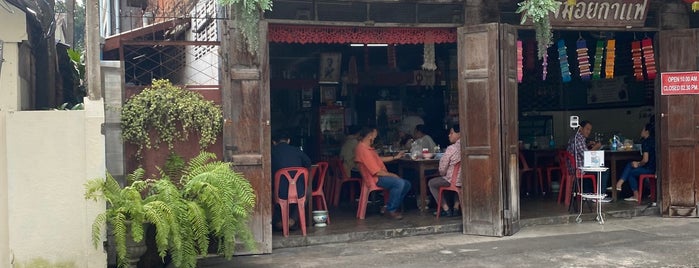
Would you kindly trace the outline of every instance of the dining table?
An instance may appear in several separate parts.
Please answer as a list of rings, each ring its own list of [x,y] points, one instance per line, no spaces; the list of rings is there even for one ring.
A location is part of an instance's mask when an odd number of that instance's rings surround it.
[[[427,211],[427,191],[426,172],[430,170],[437,170],[439,167],[439,159],[419,159],[403,158],[399,158],[397,161],[399,172],[400,177],[404,178],[404,171],[407,169],[412,169],[418,171],[419,183],[419,188],[420,194],[419,198],[418,207],[421,211]]]
[[[616,188],[616,185],[618,177],[617,167],[618,162],[623,161],[627,161],[640,160],[642,157],[640,150],[605,150],[605,162],[607,162],[610,170],[611,182],[612,200],[616,201],[618,196],[618,192]]]

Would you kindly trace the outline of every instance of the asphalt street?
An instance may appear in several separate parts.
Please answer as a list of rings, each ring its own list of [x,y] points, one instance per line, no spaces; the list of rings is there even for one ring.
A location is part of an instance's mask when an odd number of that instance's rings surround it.
[[[334,244],[274,250],[273,254],[235,257],[231,261],[220,258],[210,258],[200,261],[199,267],[219,268],[226,267],[434,267],[699,267],[699,219],[646,217],[627,219],[609,219],[603,226],[591,221],[578,224],[527,226],[513,236],[498,238],[467,235],[456,233]]]

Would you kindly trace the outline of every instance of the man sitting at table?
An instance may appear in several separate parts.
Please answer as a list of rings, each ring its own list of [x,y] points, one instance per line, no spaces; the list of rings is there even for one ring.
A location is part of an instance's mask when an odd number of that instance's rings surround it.
[[[625,201],[631,201],[635,202],[642,198],[639,194],[638,189],[638,180],[640,175],[645,174],[654,174],[655,172],[656,158],[655,149],[654,126],[650,123],[645,125],[641,132],[642,144],[642,161],[633,161],[628,163],[616,185],[617,191],[621,191],[624,181],[629,181],[629,185],[633,192],[633,197],[626,198]]]
[[[433,152],[436,145],[432,138],[426,134],[424,125],[416,125],[414,132],[414,136],[415,140],[411,143],[411,153],[417,152],[420,153],[425,147],[429,152]]]
[[[592,129],[592,125],[588,120],[584,120],[580,122],[578,130],[570,139],[568,143],[567,150],[570,153],[575,157],[576,167],[584,167],[584,152],[588,150],[599,150],[602,146],[600,142],[596,141],[592,141],[588,142],[586,140],[589,136]],[[602,173],[602,177],[601,180],[598,177],[598,183],[601,181],[601,189],[605,189],[608,181],[609,176],[609,172],[607,171]],[[569,172],[572,174],[577,174],[572,165],[568,165],[569,167]],[[606,199],[604,201],[609,201],[612,199]]]
[[[440,176],[432,178],[428,183],[431,194],[437,200],[440,187],[446,187],[451,185],[451,178],[453,174],[454,166],[461,161],[460,146],[460,127],[457,123],[449,130],[448,138],[451,144],[446,149],[443,156],[440,158],[439,167],[439,172]],[[455,198],[453,209],[450,209],[445,199],[443,197],[441,205],[443,210],[440,213],[440,217],[461,216],[460,205],[460,201],[457,194]],[[456,186],[461,187],[461,175],[459,170],[459,174],[457,175]]]
[[[390,218],[398,220],[403,218],[401,214],[398,210],[404,198],[411,188],[410,182],[400,177],[396,174],[388,171],[384,163],[397,159],[403,156],[404,152],[400,152],[394,156],[388,156],[380,157],[377,153],[371,146],[378,134],[376,127],[363,127],[359,134],[359,142],[355,149],[355,160],[358,164],[362,164],[373,177],[377,185],[389,191],[389,200],[385,207],[385,215]]]
[[[343,165],[345,173],[344,175],[346,178],[355,177],[359,177],[359,175],[352,176],[352,172],[358,172],[355,161],[354,162],[355,155],[354,151],[359,141],[358,140],[359,127],[355,125],[352,125],[347,127],[348,134],[341,148],[340,155],[343,160]]]
[[[271,150],[272,184],[273,188],[274,176],[279,169],[290,167],[301,167],[310,168],[311,164],[310,158],[302,151],[298,147],[290,145],[290,135],[283,131],[276,134],[273,138],[273,146]],[[298,220],[298,207],[292,204],[289,209],[289,214],[290,218],[288,224],[292,228]],[[288,198],[288,190],[289,184],[287,180],[280,180],[278,193],[280,198],[284,199]],[[274,227],[281,230],[281,207],[274,205],[273,219]],[[299,197],[303,197],[306,193],[305,184],[305,178],[300,178],[296,184],[297,192]]]

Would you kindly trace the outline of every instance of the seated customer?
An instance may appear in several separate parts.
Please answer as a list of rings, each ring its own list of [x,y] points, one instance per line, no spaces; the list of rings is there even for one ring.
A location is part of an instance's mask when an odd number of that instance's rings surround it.
[[[413,142],[411,146],[411,153],[416,152],[422,152],[423,148],[427,148],[429,152],[433,152],[436,145],[432,138],[426,134],[424,125],[418,125],[415,127],[414,136],[415,140]]]
[[[310,168],[311,164],[310,158],[302,151],[298,147],[290,145],[290,135],[285,132],[278,132],[273,138],[273,146],[271,150],[272,183],[272,187],[274,187],[274,174],[280,169],[290,167],[301,167]],[[274,227],[281,230],[281,208],[276,204],[273,209],[273,219]],[[288,191],[289,183],[285,180],[280,180],[278,194],[281,199],[286,199],[288,196]],[[289,225],[292,226],[297,222],[298,214],[297,206],[292,204],[289,209]],[[296,186],[299,197],[304,196],[306,191],[305,186],[305,178],[300,178]]]
[[[342,158],[345,174],[343,175],[347,178],[352,177],[350,172],[357,172],[356,164],[354,160],[355,156],[354,152],[356,147],[358,143],[358,137],[359,129],[356,125],[352,125],[347,127],[348,134],[341,148],[340,155]]]
[[[641,132],[642,144],[642,161],[633,161],[628,164],[627,165],[617,183],[616,187],[619,192],[625,180],[628,181],[634,196],[624,199],[626,201],[636,201],[640,200],[641,196],[639,196],[638,187],[638,180],[640,175],[645,174],[654,174],[656,167],[654,128],[652,124],[646,124]]]
[[[450,186],[453,173],[454,166],[461,161],[460,144],[460,127],[457,123],[449,130],[448,138],[451,144],[446,149],[444,155],[440,158],[439,167],[439,177],[432,178],[428,183],[430,191],[435,200],[437,199],[440,187]],[[443,197],[441,205],[442,209],[440,216],[461,216],[460,206],[460,202],[457,194],[453,206],[453,210],[451,210]],[[456,186],[461,187],[461,175],[459,170],[458,178],[456,182]]]
[[[359,142],[355,149],[355,161],[365,166],[376,182],[377,186],[384,188],[389,191],[389,199],[385,209],[385,215],[393,219],[399,220],[403,218],[398,209],[411,187],[410,182],[387,170],[384,162],[392,161],[403,156],[403,152],[399,152],[397,155],[380,157],[377,153],[371,146],[378,133],[376,127],[364,127],[359,133]]]

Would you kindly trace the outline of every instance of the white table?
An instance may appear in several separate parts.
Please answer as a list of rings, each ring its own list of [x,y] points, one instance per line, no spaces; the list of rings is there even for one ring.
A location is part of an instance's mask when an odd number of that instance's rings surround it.
[[[579,180],[579,186],[578,188],[580,192],[579,194],[581,198],[579,214],[576,219],[577,224],[582,222],[581,216],[583,212],[582,204],[584,199],[591,200],[596,200],[596,212],[597,214],[596,219],[599,224],[604,224],[604,218],[602,212],[602,199],[607,196],[602,191],[601,178],[603,172],[607,171],[610,168],[604,167],[580,167],[581,173],[591,173],[596,172],[598,180],[596,184],[597,186],[597,193],[583,193],[582,191],[583,187],[582,183],[582,179]]]

